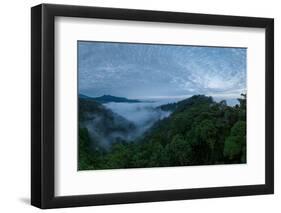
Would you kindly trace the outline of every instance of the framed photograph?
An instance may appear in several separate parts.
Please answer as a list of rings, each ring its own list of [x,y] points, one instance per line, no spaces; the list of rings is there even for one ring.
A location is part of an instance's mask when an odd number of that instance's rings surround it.
[[[32,84],[31,197],[32,205],[42,208],[52,208],[129,203],[268,194],[272,194],[274,189],[274,21],[270,18],[243,17],[232,16],[92,7],[43,4],[31,8],[31,59]]]

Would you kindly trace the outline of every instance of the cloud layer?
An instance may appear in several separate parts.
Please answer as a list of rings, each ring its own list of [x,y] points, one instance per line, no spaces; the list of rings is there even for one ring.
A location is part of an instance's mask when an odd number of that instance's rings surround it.
[[[246,48],[240,48],[203,47],[191,46],[159,45],[99,42],[87,42],[79,41],[78,46],[79,92],[85,94],[92,96],[100,96],[106,94],[131,98],[179,97],[189,96],[196,94],[204,94],[223,97],[237,97],[246,90]]]

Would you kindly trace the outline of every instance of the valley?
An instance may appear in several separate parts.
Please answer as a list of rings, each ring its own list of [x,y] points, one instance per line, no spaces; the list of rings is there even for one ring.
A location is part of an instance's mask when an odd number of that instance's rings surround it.
[[[135,168],[148,167],[201,165],[235,163],[246,163],[246,96],[242,96],[234,106],[227,105],[225,101],[215,102],[212,97],[201,95],[197,95],[175,102],[167,101],[144,101],[106,95],[94,98],[79,94],[79,170],[98,169]]]

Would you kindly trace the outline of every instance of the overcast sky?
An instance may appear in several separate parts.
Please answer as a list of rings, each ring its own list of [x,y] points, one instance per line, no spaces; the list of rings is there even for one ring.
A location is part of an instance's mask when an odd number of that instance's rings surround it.
[[[226,98],[232,98],[239,97],[240,93],[246,90],[246,48],[229,48],[189,46],[135,44],[123,43],[91,42],[86,42],[78,41],[78,48],[79,93],[95,97],[107,94],[111,95],[131,98],[184,97],[197,94],[203,94]]]

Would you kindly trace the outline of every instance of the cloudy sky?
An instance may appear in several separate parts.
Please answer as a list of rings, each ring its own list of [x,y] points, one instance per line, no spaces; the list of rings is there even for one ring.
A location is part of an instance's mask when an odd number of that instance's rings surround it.
[[[158,98],[181,97],[188,97],[195,94],[204,94],[226,98],[234,98],[239,97],[240,93],[246,90],[246,48],[230,48],[187,46],[138,44],[99,42],[90,42],[78,41],[78,63],[79,85],[79,93],[94,97],[106,94],[130,98]]]

